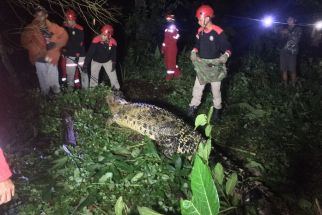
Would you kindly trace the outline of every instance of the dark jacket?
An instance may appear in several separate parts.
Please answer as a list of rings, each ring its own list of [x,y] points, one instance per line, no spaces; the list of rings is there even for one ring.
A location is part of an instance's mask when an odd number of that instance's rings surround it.
[[[77,57],[81,57],[85,56],[84,39],[84,31],[83,27],[77,24],[76,25],[72,27],[66,24],[65,23],[64,27],[68,34],[69,38],[67,43],[63,50],[62,54],[63,54],[66,56]]]
[[[94,38],[86,55],[84,66],[87,67],[89,66],[92,60],[93,60],[100,63],[105,63],[111,60],[112,62],[116,62],[116,48],[117,44],[116,39],[112,38],[108,41],[102,41],[101,36],[99,35]]]
[[[197,39],[194,48],[198,53],[200,58],[207,59],[212,59],[220,57],[220,55],[226,52],[231,53],[231,47],[223,31],[219,26],[214,25],[209,29],[207,29],[199,28],[196,37]]]

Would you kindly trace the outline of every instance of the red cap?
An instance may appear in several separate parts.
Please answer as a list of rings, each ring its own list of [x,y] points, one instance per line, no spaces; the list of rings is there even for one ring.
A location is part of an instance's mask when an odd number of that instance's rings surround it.
[[[65,12],[65,18],[70,21],[76,21],[77,16],[75,12],[73,10],[69,9]]]
[[[214,16],[214,10],[208,5],[202,5],[197,9],[196,14],[197,19],[200,19],[202,17],[210,17]]]

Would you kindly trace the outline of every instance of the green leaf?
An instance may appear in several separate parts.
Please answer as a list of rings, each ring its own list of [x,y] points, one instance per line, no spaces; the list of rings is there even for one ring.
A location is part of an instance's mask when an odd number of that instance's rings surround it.
[[[235,187],[237,183],[238,178],[236,173],[233,173],[229,178],[226,183],[226,187],[225,187],[226,189],[225,190],[227,195],[232,195]]]
[[[198,150],[198,154],[204,161],[208,163],[209,156],[211,151],[211,140],[209,140],[211,139],[207,140],[206,144],[199,144]]]
[[[200,213],[191,201],[187,200],[182,200],[181,198],[180,205],[182,215],[201,215]]]
[[[112,178],[113,177],[113,173],[112,172],[108,172],[102,176],[99,180],[99,183],[105,183],[107,180]]]
[[[163,215],[159,213],[154,211],[151,209],[144,207],[137,207],[138,210],[140,215]]]
[[[137,181],[145,174],[141,172],[140,172],[136,174],[131,180],[132,183]]]
[[[69,157],[65,156],[64,157],[57,159],[53,161],[54,165],[52,168],[53,169],[57,169],[61,167],[66,164],[67,160],[68,162],[68,158]]]
[[[125,210],[125,206],[126,206],[123,200],[122,196],[120,196],[117,201],[115,205],[115,215],[123,215],[123,211]]]
[[[214,107],[212,105],[209,110],[207,119],[207,123],[210,124],[210,121],[212,117]]]
[[[213,180],[208,166],[203,163],[202,159],[198,156],[196,156],[191,176],[191,185],[193,196],[193,201],[192,199],[193,204],[200,214],[205,215],[213,215],[218,214],[220,205],[217,190]]]
[[[214,169],[215,180],[221,185],[223,184],[224,175],[224,171],[223,166],[219,163],[217,163]]]
[[[202,126],[206,125],[207,121],[207,116],[205,114],[201,114],[197,116],[195,120],[195,129],[200,126]]]
[[[209,124],[206,126],[205,133],[206,137],[211,138],[211,133],[213,126]]]
[[[305,199],[301,198],[298,202],[298,206],[302,209],[305,210],[311,209],[312,207],[312,203],[309,201]]]

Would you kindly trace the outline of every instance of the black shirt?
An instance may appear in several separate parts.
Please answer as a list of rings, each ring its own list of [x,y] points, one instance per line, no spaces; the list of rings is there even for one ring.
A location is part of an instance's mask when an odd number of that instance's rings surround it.
[[[83,27],[77,24],[76,25],[72,27],[65,24],[64,27],[67,32],[69,36],[68,42],[63,50],[63,54],[67,56],[73,56],[71,57],[81,56],[85,56],[84,39],[84,32]]]
[[[93,40],[88,51],[86,56],[84,65],[87,66],[90,64],[91,60],[93,60],[100,63],[105,63],[109,61],[110,60],[112,60],[112,62],[116,62],[116,48],[117,44],[116,40],[112,38],[108,41],[103,41],[101,40],[101,36],[96,36]]]
[[[205,59],[212,59],[220,57],[220,55],[226,52],[231,53],[231,48],[226,36],[223,31],[219,26],[213,25],[210,30],[204,31],[202,27],[198,29],[198,33],[196,36],[197,38],[196,43],[194,48],[198,50],[199,57]]]

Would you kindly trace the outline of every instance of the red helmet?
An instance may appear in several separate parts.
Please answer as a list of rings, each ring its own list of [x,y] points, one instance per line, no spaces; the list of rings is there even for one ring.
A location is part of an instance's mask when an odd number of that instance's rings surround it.
[[[167,14],[165,17],[166,20],[169,21],[174,21],[175,20],[175,16],[172,14]]]
[[[197,9],[196,14],[197,19],[200,19],[202,17],[210,17],[214,16],[214,10],[208,5],[202,5]]]
[[[100,30],[102,34],[109,36],[112,36],[114,31],[113,27],[111,25],[107,24],[108,25],[104,25],[101,29],[102,30]]]
[[[65,12],[65,16],[67,20],[72,21],[76,21],[77,16],[75,12],[73,10],[69,9]]]

